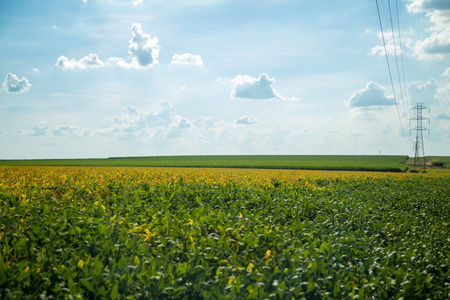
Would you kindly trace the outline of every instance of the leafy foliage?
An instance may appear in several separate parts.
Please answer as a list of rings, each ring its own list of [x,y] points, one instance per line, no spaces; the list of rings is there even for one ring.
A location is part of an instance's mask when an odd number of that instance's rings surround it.
[[[449,234],[450,194],[449,173],[405,174],[285,171],[174,169],[1,167],[0,175],[0,298],[132,298],[145,299],[176,298],[323,299],[361,298],[368,299],[447,299],[450,292],[450,255]]]

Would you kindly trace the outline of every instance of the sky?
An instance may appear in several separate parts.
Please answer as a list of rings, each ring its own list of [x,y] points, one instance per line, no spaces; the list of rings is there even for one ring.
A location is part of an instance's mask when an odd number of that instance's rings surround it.
[[[0,0],[0,159],[89,158],[120,156],[263,154],[384,155],[413,155],[416,136],[416,104],[421,103],[428,108],[423,111],[423,138],[426,155],[450,155],[450,0],[390,0],[378,0],[378,6],[383,32],[380,27],[376,1],[322,0],[76,0]]]

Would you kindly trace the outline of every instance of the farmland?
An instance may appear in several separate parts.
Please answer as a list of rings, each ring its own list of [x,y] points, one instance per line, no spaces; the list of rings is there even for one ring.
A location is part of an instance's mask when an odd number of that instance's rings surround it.
[[[227,298],[272,299],[339,299],[346,298],[371,299],[447,299],[450,292],[450,234],[450,173],[446,170],[430,170],[427,174],[323,171],[224,169],[57,167],[0,167],[0,298],[119,298],[156,299],[165,298],[188,299],[197,298],[218,299]]]
[[[407,166],[405,163],[409,156],[379,155],[279,155],[201,155],[199,156],[159,156],[137,157],[117,157],[90,159],[53,159],[31,160],[0,160],[0,165],[21,166],[117,166],[140,167],[197,167],[220,168],[252,168],[275,169],[299,169],[322,170],[342,170],[375,171],[402,172],[406,170]]]
[[[436,166],[450,168],[450,157],[448,156],[431,156],[426,158],[433,166]]]

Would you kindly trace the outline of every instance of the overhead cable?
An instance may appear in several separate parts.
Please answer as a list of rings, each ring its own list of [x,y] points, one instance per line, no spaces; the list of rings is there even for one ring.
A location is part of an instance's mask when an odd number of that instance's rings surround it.
[[[403,86],[405,95],[405,99],[402,99],[402,103],[403,111],[406,112],[408,111],[408,108],[405,108],[405,102],[408,103],[407,101],[404,101],[408,98],[406,85],[405,72],[404,65],[402,45],[401,38],[401,31],[398,6],[398,0],[396,0],[396,8],[397,22],[399,41],[400,53],[401,61],[401,65],[403,81]]]
[[[398,61],[397,48],[395,40],[394,28],[393,23],[391,7],[391,3],[390,0],[388,0],[389,12],[389,13],[391,28],[392,39],[394,48],[394,54],[396,65],[398,82],[400,91],[400,96],[401,96],[400,100],[403,104],[403,93],[400,75],[399,65]],[[402,104],[403,111],[402,111],[404,115],[405,113],[404,108]]]
[[[381,33],[384,47],[386,60],[389,73],[392,90],[396,107],[399,120],[403,135],[406,141],[406,136],[404,130],[400,114],[396,95],[393,81],[392,74],[389,61],[384,34],[380,13],[379,9],[378,0],[375,0],[376,2],[378,16]]]

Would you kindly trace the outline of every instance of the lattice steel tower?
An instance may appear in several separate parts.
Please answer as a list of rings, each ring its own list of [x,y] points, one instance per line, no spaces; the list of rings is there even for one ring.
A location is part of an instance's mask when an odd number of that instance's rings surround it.
[[[426,161],[423,140],[423,131],[428,131],[430,130],[422,127],[423,120],[430,120],[424,117],[422,111],[429,108],[423,105],[423,103],[418,103],[411,109],[416,111],[415,117],[409,119],[416,121],[416,128],[410,129],[410,133],[412,130],[416,131],[416,138],[414,146],[415,155],[414,156],[414,168],[419,167],[426,169]]]

